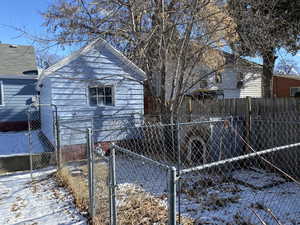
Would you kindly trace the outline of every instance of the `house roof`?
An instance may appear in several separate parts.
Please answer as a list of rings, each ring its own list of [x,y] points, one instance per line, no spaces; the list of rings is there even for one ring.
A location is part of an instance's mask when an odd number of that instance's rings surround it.
[[[0,74],[0,79],[13,79],[22,80],[20,79],[25,80],[36,80],[38,79],[37,75],[27,75],[23,76],[25,75],[15,74],[6,75],[4,74],[5,75]]]
[[[145,80],[146,78],[145,72],[142,70],[126,57],[119,51],[102,38],[98,38],[93,41],[84,47],[68,56],[64,58],[55,64],[46,69],[41,72],[37,86],[38,85],[39,86],[41,82],[46,76],[51,74],[69,63],[82,55],[83,55],[92,49],[96,47],[99,47],[107,49],[109,51],[121,61],[124,66],[128,68],[132,71],[137,75],[139,80]]]
[[[33,46],[18,45],[4,44],[0,44],[0,75],[5,75],[26,74],[37,74],[37,69],[35,59],[35,54]]]

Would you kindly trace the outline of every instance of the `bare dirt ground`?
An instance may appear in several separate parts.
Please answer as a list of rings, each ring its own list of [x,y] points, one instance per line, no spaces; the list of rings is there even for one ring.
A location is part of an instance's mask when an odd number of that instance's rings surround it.
[[[73,224],[80,225],[88,224],[86,218],[78,212],[73,203],[73,197],[63,188],[58,186],[56,180],[51,176],[53,170],[35,172],[34,177],[36,181],[32,181],[28,172],[10,174],[8,175],[0,176],[0,224],[7,225],[69,225]]]

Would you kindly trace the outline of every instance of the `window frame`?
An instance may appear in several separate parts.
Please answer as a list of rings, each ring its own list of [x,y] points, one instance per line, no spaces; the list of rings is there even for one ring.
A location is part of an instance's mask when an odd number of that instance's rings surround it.
[[[87,86],[87,91],[88,95],[87,102],[90,107],[114,107],[115,105],[115,85],[111,84],[91,84]],[[106,97],[105,92],[105,88],[107,88],[107,87],[111,88],[111,92],[112,104],[110,105],[102,104],[98,104],[98,92],[96,97],[97,101],[97,104],[95,105],[91,105],[90,97],[91,98],[90,92],[90,88],[103,88],[104,90],[104,100]]]
[[[0,106],[4,106],[5,105],[4,102],[4,87],[3,82],[4,81],[0,80],[0,93],[1,97],[0,102]]]
[[[298,88],[300,93],[300,86],[293,86],[295,87],[290,87],[290,97],[294,97],[294,95],[292,95],[292,89],[294,88]],[[298,91],[297,90],[297,92],[298,92]]]

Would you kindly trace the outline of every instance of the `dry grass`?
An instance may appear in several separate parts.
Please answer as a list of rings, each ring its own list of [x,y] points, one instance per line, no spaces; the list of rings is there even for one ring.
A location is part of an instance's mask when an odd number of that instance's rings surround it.
[[[128,188],[120,187],[117,192],[118,206],[118,223],[124,225],[138,225],[167,224],[168,216],[168,211],[164,200],[167,196],[155,197],[145,192],[141,189],[137,189],[133,184],[126,187]],[[89,199],[87,173],[88,175],[87,165],[75,166],[75,171],[81,171],[78,174],[74,175],[74,167],[66,167],[56,174],[61,185],[66,187],[70,190],[74,197],[76,206],[83,211],[88,211],[88,207]],[[96,217],[93,219],[92,224],[97,225],[109,225],[109,201],[107,175],[108,177],[108,170],[105,164],[101,163],[96,163],[95,167],[96,189]],[[194,224],[194,220],[187,218],[181,218],[181,224],[188,225]]]
[[[80,177],[74,177],[69,169],[69,168],[66,167],[57,172],[57,177],[60,185],[66,187],[72,194],[74,198],[75,203],[78,208],[83,211],[87,211],[88,209],[88,201],[89,197],[88,190],[88,185],[85,179],[84,179]]]
[[[157,197],[154,197],[144,192],[136,194],[125,199],[124,199],[122,203],[118,209],[118,220],[119,224],[126,225],[150,225],[154,224],[159,225],[168,224],[168,210],[163,200]],[[189,218],[181,217],[181,224],[190,225],[194,224],[193,220]]]
[[[78,165],[80,166],[65,167],[60,170],[57,174],[57,178],[60,185],[66,187],[72,194],[74,198],[75,203],[79,210],[87,212],[88,210],[89,199],[88,186],[88,169],[87,165]],[[98,224],[108,224],[109,218],[108,193],[107,180],[108,172],[107,168],[104,164],[96,163],[94,173],[95,171],[96,185],[96,213],[97,217],[94,221],[102,221]]]

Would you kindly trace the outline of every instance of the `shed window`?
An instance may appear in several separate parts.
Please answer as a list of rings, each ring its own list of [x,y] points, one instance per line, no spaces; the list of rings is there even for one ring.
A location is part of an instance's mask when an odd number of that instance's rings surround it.
[[[3,83],[4,82],[0,81],[0,106],[3,106],[4,104],[4,90]]]
[[[96,105],[103,106],[110,106],[114,105],[113,100],[113,86],[91,86],[93,87],[89,87],[89,100],[90,106],[98,106]]]
[[[290,96],[293,97],[300,97],[300,87],[291,87],[290,90]]]

